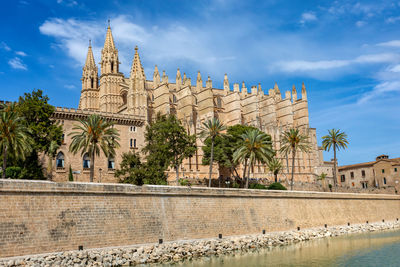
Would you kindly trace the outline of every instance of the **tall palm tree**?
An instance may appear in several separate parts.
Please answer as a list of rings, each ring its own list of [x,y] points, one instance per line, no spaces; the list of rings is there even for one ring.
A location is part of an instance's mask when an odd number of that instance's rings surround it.
[[[56,153],[60,146],[55,140],[52,140],[50,143],[49,148],[47,153],[48,155],[48,166],[47,175],[49,180],[52,180],[52,177],[53,165],[52,165],[54,157],[55,157]]]
[[[295,163],[296,151],[307,152],[310,150],[310,145],[308,140],[308,136],[304,135],[300,133],[299,129],[295,129],[293,128],[286,131],[284,131],[281,137],[281,146],[280,151],[285,154],[287,154],[291,153],[292,155],[292,162],[291,185],[291,190],[293,190],[294,175]]]
[[[209,176],[209,187],[211,187],[212,168],[214,157],[214,146],[215,138],[220,135],[221,135],[224,130],[226,130],[226,126],[221,123],[216,117],[205,122],[203,122],[203,127],[198,135],[202,138],[206,138],[204,139],[210,138],[211,140],[211,152],[210,157]]]
[[[94,173],[95,157],[100,155],[100,150],[104,153],[106,157],[115,156],[115,148],[119,148],[119,134],[117,129],[113,128],[113,123],[109,122],[97,115],[91,115],[85,120],[79,120],[80,124],[73,127],[74,132],[70,133],[72,141],[69,147],[70,151],[75,154],[80,150],[82,156],[86,153],[88,153],[90,158],[90,182],[93,182]]]
[[[280,160],[277,158],[275,157],[268,161],[267,162],[267,167],[274,175],[274,181],[277,182],[279,182],[278,181],[277,177],[279,172],[280,172],[282,168],[282,164]]]
[[[2,105],[0,115],[0,147],[2,151],[3,157],[3,167],[2,177],[5,178],[5,172],[7,165],[7,159],[8,153],[12,153],[15,158],[19,158],[24,159],[26,154],[31,151],[33,141],[28,129],[24,123],[24,118],[19,116],[15,109],[15,104],[8,105]]]
[[[241,137],[243,141],[242,145],[234,152],[233,156],[233,160],[236,162],[240,161],[245,164],[244,168],[248,163],[248,173],[246,179],[246,188],[248,188],[250,172],[256,162],[263,163],[267,162],[274,154],[272,147],[271,137],[255,128],[254,130],[246,131]]]
[[[343,132],[342,131],[341,133],[339,129],[330,129],[332,130],[328,130],[328,135],[323,136],[322,146],[325,151],[330,151],[331,148],[333,148],[334,154],[334,159],[333,178],[335,187],[337,187],[337,181],[336,172],[337,164],[336,151],[342,149],[346,149],[349,143],[347,139],[347,134]]]
[[[320,174],[317,178],[317,180],[321,180],[322,187],[325,192],[326,190],[326,180],[327,174],[323,172],[322,171],[321,176]]]

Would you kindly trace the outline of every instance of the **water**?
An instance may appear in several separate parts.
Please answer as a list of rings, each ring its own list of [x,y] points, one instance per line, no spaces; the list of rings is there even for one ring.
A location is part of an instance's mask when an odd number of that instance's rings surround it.
[[[213,256],[171,265],[171,264],[157,265],[164,267],[170,266],[183,267],[232,267],[279,266],[325,266],[368,267],[383,266],[387,267],[392,266],[400,266],[400,231],[386,231],[386,232],[358,234],[328,238],[298,243],[287,246],[277,247],[250,252],[238,252],[234,255],[227,255],[218,257]]]

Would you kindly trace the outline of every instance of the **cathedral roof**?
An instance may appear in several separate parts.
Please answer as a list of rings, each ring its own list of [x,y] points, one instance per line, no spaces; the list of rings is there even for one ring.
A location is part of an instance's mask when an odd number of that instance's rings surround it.
[[[143,67],[141,63],[139,54],[138,53],[138,48],[136,45],[135,50],[135,52],[132,64],[130,76],[132,77],[130,78],[141,78],[146,79]]]

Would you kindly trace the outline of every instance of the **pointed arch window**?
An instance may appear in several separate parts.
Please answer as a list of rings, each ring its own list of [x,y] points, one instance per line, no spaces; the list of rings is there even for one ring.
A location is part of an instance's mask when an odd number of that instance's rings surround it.
[[[111,72],[115,71],[114,70],[114,62],[111,62]]]
[[[64,156],[63,152],[59,152],[56,157],[56,167],[59,168],[64,168]]]
[[[88,153],[85,153],[83,157],[83,169],[89,169],[90,167],[90,158]]]
[[[177,103],[177,98],[173,93],[173,101],[172,101],[174,104]]]
[[[383,178],[383,182],[386,186],[387,182],[387,181],[385,177]]]
[[[91,78],[91,88],[94,88],[94,80],[95,79]]]

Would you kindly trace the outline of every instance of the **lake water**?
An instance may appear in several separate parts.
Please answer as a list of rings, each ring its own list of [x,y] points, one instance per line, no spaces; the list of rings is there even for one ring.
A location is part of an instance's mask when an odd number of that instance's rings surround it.
[[[346,235],[346,236],[335,237],[297,243],[292,245],[277,247],[244,253],[238,252],[234,255],[217,256],[208,257],[171,265],[167,264],[159,265],[165,267],[169,266],[190,267],[232,267],[279,266],[332,266],[361,267],[383,266],[387,267],[392,266],[400,266],[400,231],[386,231],[371,233]]]

